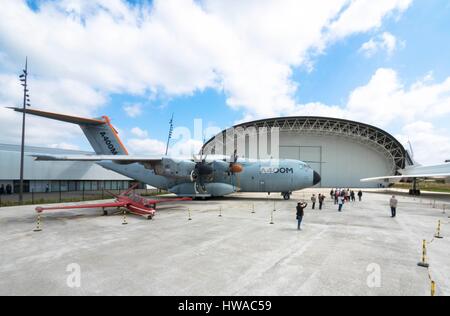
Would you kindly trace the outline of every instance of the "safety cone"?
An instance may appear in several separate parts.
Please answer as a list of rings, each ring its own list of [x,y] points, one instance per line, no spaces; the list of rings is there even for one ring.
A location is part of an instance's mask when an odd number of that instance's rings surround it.
[[[127,221],[126,216],[126,212],[124,209],[123,214],[123,220],[122,225],[127,225],[128,224]]]
[[[38,213],[37,218],[36,228],[32,231],[37,232],[38,232],[42,231],[41,224],[41,220],[40,213]]]
[[[435,296],[436,292],[436,285],[435,281],[431,281],[431,296]]]
[[[438,220],[438,224],[436,233],[434,237],[437,238],[442,239],[443,237],[443,235],[442,237],[440,233],[441,227],[441,222],[442,221]]]
[[[428,265],[426,255],[427,254],[426,247],[426,240],[423,240],[422,246],[422,259],[418,264],[418,266],[424,267],[428,268],[429,267],[429,263]]]

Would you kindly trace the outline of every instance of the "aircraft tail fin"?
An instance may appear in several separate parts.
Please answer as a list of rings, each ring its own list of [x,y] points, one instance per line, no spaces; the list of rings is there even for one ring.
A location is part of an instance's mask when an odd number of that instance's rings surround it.
[[[421,164],[417,162],[414,158],[414,153],[411,142],[409,141],[408,140],[409,149],[406,149],[406,165],[405,167],[421,166]]]
[[[111,124],[109,119],[106,115],[99,118],[92,119],[79,117],[56,113],[37,110],[17,108],[10,108],[16,111],[33,115],[47,118],[79,125],[96,153],[100,155],[128,155],[127,151],[120,139],[117,132]]]

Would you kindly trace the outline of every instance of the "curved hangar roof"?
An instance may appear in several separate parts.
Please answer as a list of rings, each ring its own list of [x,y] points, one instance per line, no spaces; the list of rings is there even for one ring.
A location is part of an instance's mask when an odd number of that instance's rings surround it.
[[[327,136],[327,135],[343,137],[371,147],[385,156],[392,164],[394,174],[397,169],[402,169],[406,166],[413,163],[408,153],[400,142],[390,134],[383,130],[374,126],[358,122],[343,119],[323,117],[299,116],[297,117],[285,117],[265,119],[242,123],[231,128],[243,128],[244,130],[250,127],[255,127],[257,132],[261,128],[265,128],[269,129],[273,127],[279,127],[281,132],[296,132],[302,134],[306,134],[320,136]],[[203,145],[204,151],[209,152],[213,151],[215,136]],[[221,131],[224,141],[226,140],[227,130]]]

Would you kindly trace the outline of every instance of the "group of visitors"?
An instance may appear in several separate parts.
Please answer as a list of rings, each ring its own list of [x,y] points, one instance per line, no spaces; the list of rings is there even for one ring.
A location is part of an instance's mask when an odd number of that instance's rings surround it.
[[[352,201],[352,202],[356,201],[356,196],[355,191],[349,189],[340,189],[336,188],[336,189],[330,191],[330,195],[333,200],[334,200],[334,204],[338,204],[339,198],[339,197],[343,197],[344,202],[348,202]],[[362,201],[362,197],[363,193],[360,189],[357,194],[358,196],[359,201]]]
[[[336,189],[330,191],[330,195],[335,205],[338,204],[338,211],[342,212],[344,203],[352,201],[352,202],[356,201],[356,195],[358,196],[358,200],[362,201],[363,192],[360,189],[355,195],[355,191],[348,189],[340,189],[336,188]],[[301,226],[305,212],[305,210],[308,205],[305,201],[297,203],[296,211],[297,227],[298,230],[301,230]],[[312,209],[315,209],[316,203],[319,202],[319,210],[321,210],[325,199],[325,195],[319,193],[317,197],[314,193],[311,197]],[[398,201],[394,195],[390,198],[389,203],[391,210],[391,216],[392,218],[396,217],[396,213]]]
[[[5,188],[4,184],[1,184],[0,187],[0,195],[7,194],[9,195],[12,194],[12,186],[9,184],[7,184]]]
[[[312,209],[315,209],[315,206],[318,201],[319,205],[319,210],[321,210],[322,209],[325,198],[325,195],[323,195],[319,193],[317,198],[315,194],[312,195],[311,199],[312,205]]]

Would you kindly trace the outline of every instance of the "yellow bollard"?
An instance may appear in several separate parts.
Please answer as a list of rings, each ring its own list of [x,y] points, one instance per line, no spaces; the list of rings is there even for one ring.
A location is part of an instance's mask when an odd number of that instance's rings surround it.
[[[127,225],[128,223],[127,224],[126,214],[126,210],[123,210],[123,220],[122,225]]]
[[[271,213],[271,219],[270,224],[274,224],[273,217],[273,210]]]
[[[37,218],[36,228],[32,231],[37,232],[38,232],[42,231],[41,224],[41,220],[40,213],[38,213]]]
[[[435,281],[431,281],[431,296],[435,296],[436,290],[436,285]]]
[[[440,235],[441,226],[441,222],[442,221],[438,220],[438,224],[436,233],[434,237],[437,238],[442,239],[440,238],[444,238]]]
[[[428,268],[429,266],[429,264],[425,261],[427,261],[426,254],[427,254],[426,249],[426,240],[423,240],[423,247],[422,254],[422,258],[421,262],[418,263],[418,266],[424,267]]]
[[[189,208],[188,211],[188,217],[189,215],[188,219],[189,221],[192,220],[191,216],[191,212]]]

